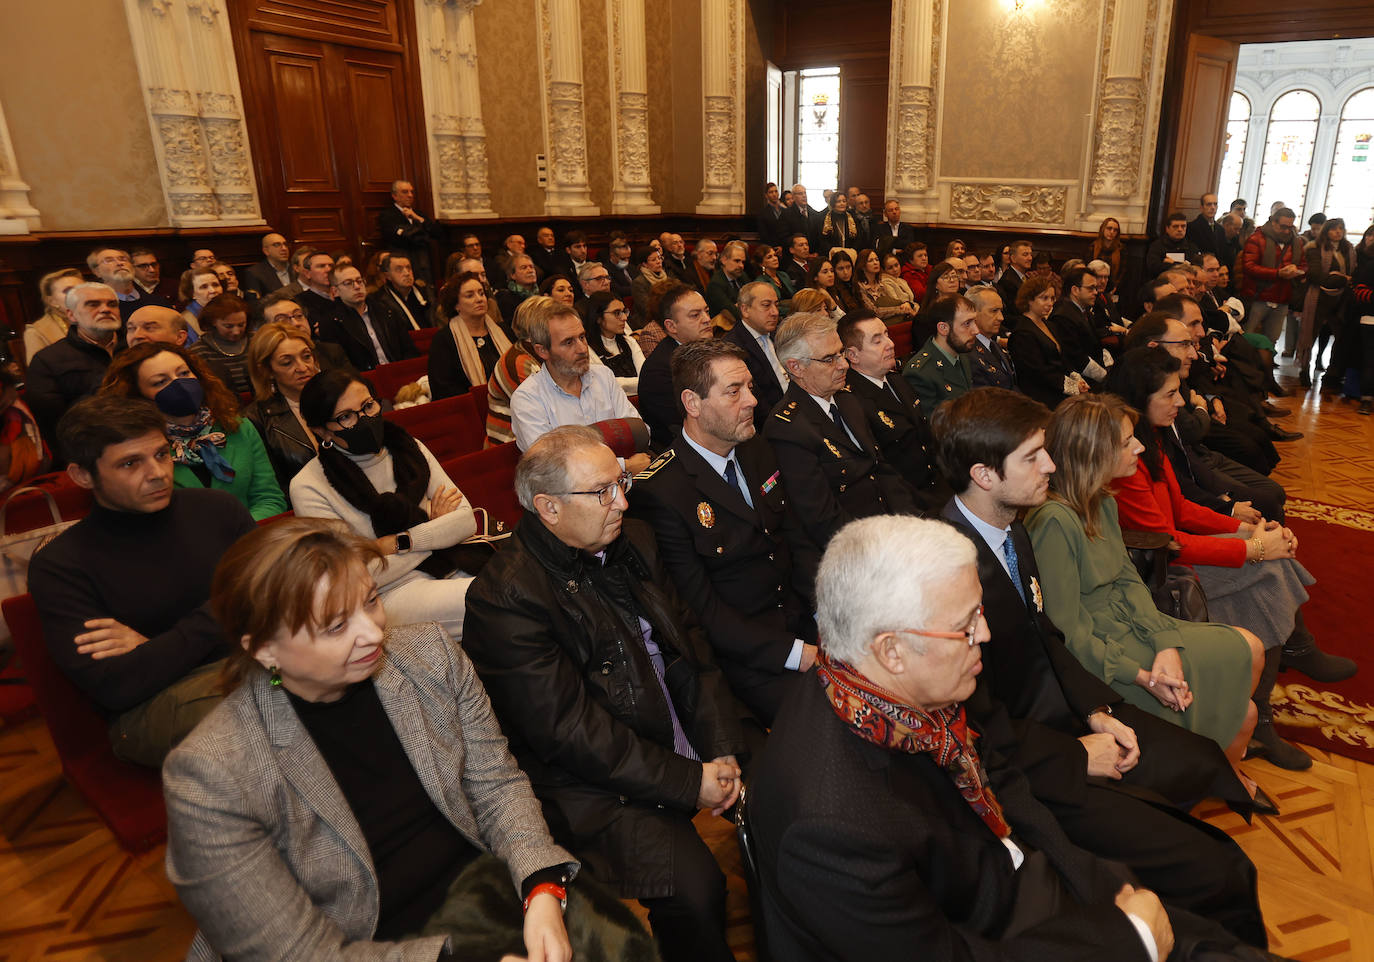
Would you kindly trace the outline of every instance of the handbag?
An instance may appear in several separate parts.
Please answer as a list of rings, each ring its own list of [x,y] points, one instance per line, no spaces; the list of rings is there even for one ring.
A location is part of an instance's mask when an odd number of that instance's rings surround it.
[[[504,522],[496,521],[494,528],[487,509],[473,505],[472,509],[477,525],[477,531],[467,539],[446,549],[437,549],[433,554],[443,558],[444,562],[452,565],[451,570],[460,570],[469,575],[476,575],[495,554],[501,545],[512,536],[513,531],[507,529]]]
[[[25,486],[11,490],[0,507],[0,600],[27,594],[27,569],[34,554],[55,537],[78,522],[63,520],[53,495],[41,487]],[[6,514],[12,502],[25,492],[38,492],[46,500],[51,520],[50,524],[15,534],[3,534],[6,530]],[[8,626],[0,619],[0,647],[7,647],[11,637]]]
[[[1192,567],[1170,563],[1171,554],[1176,553],[1172,538],[1164,532],[1148,532],[1123,529],[1123,539],[1128,555],[1159,611],[1177,619],[1192,622],[1207,622],[1209,618],[1206,596],[1198,577]]]

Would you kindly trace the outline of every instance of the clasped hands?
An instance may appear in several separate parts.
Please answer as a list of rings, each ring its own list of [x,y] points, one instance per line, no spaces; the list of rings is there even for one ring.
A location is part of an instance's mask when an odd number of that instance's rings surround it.
[[[1174,648],[1166,648],[1157,653],[1150,672],[1140,668],[1135,683],[1145,689],[1166,707],[1180,712],[1186,710],[1193,703],[1193,695],[1185,678],[1178,650]]]
[[[742,787],[741,778],[742,773],[734,755],[726,755],[702,764],[702,778],[697,803],[700,808],[710,808],[712,814],[719,816],[737,802]]]
[[[1089,725],[1093,733],[1079,738],[1088,756],[1088,774],[1118,780],[1137,765],[1140,759],[1140,751],[1135,732],[1128,726],[1110,714],[1100,711],[1089,716]]]

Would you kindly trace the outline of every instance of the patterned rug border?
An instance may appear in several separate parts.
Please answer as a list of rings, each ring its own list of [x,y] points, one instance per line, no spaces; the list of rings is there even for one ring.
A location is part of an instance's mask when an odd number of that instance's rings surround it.
[[[1304,499],[1288,499],[1285,508],[1287,517],[1322,522],[1374,533],[1374,512],[1340,505],[1332,505]]]

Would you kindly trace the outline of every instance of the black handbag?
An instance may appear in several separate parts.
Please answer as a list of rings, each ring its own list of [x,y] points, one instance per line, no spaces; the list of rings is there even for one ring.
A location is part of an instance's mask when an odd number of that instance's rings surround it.
[[[1192,567],[1169,564],[1174,547],[1172,539],[1167,533],[1128,530],[1122,532],[1128,555],[1160,611],[1178,619],[1193,622],[1205,622],[1209,620],[1206,596],[1198,577]]]

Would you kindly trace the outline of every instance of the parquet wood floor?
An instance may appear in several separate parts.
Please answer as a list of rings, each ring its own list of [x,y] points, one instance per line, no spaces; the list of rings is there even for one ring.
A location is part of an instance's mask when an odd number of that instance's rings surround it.
[[[148,962],[182,958],[194,927],[163,874],[162,847],[137,858],[122,852],[91,810],[65,782],[41,719],[0,730],[0,962],[89,959]],[[1374,962],[1374,766],[1309,749],[1316,763],[1307,773],[1285,773],[1263,762],[1246,763],[1252,774],[1280,802],[1282,816],[1256,819],[1250,826],[1224,808],[1204,805],[1199,814],[1233,836],[1259,867],[1261,900],[1274,950],[1305,962]],[[1294,497],[1350,508],[1374,508],[1374,418],[1357,416],[1351,402],[1333,402],[1311,394],[1282,401],[1295,412],[1283,422],[1307,436],[1282,448],[1285,459],[1275,475]],[[748,903],[731,826],[707,815],[697,822],[730,879],[729,934],[741,962],[754,961]]]

